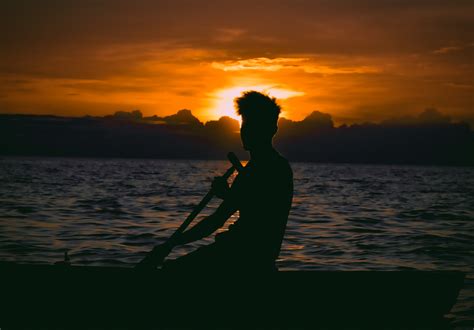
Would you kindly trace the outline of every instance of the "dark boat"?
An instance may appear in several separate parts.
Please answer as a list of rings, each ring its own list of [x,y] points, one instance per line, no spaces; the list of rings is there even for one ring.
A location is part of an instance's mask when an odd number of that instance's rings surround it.
[[[163,327],[183,327],[196,326],[210,328],[273,326],[281,327],[318,326],[332,327],[345,326],[356,327],[360,325],[381,327],[400,326],[406,327],[415,326],[432,327],[446,325],[445,315],[451,310],[463,285],[464,274],[460,272],[442,271],[327,271],[283,271],[267,274],[244,272],[229,274],[205,273],[172,274],[156,271],[139,271],[127,268],[71,266],[23,265],[8,263],[0,263],[2,327],[12,326],[48,326],[69,327],[73,326],[132,327],[148,326]]]

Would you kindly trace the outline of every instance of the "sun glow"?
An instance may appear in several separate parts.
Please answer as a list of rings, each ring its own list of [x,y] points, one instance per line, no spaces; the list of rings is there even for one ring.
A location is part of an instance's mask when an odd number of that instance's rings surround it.
[[[254,86],[240,86],[216,90],[211,95],[214,101],[211,107],[209,108],[208,113],[210,117],[215,117],[219,118],[223,116],[227,116],[236,119],[240,122],[241,118],[237,115],[234,104],[234,99],[242,95],[243,92],[253,90],[267,94],[280,100],[303,95],[305,93],[296,91],[264,85],[258,85]]]

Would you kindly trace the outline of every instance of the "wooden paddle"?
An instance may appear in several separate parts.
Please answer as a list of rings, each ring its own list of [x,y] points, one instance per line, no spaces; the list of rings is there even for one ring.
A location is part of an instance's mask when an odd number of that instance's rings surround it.
[[[143,260],[141,260],[134,268],[143,269],[155,268],[163,264],[164,260],[172,250],[172,246],[165,244],[156,246]],[[177,237],[183,233],[183,232],[191,223],[196,217],[205,207],[214,195],[213,189],[211,189],[189,215],[180,226],[167,241],[173,241]],[[233,152],[229,152],[227,156],[232,165],[222,177],[227,180],[232,175],[235,169],[239,172],[244,168],[237,157]]]

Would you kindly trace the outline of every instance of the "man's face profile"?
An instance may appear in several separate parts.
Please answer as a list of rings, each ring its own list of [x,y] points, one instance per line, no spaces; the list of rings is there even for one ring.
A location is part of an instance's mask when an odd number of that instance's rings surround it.
[[[242,122],[240,132],[242,144],[244,149],[248,151],[254,150],[260,146],[261,147],[268,145],[271,145],[272,138],[276,131],[276,127],[268,123],[263,123],[257,119],[253,118],[250,119],[242,116]]]
[[[242,121],[241,126],[240,133],[242,144],[244,149],[248,151],[252,149],[252,143],[255,138],[254,139],[254,135],[252,132],[252,127],[251,125],[246,118],[242,117]]]

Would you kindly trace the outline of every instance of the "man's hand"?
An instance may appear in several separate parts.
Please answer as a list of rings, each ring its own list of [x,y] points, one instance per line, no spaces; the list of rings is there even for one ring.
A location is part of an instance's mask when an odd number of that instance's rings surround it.
[[[214,195],[222,199],[226,198],[230,189],[227,181],[224,177],[220,176],[219,177],[215,177],[211,185]]]
[[[148,253],[135,267],[137,269],[146,270],[150,270],[155,269],[159,266],[163,264],[164,260],[172,250],[173,246],[171,242],[168,241],[160,245],[154,247],[153,250]]]

